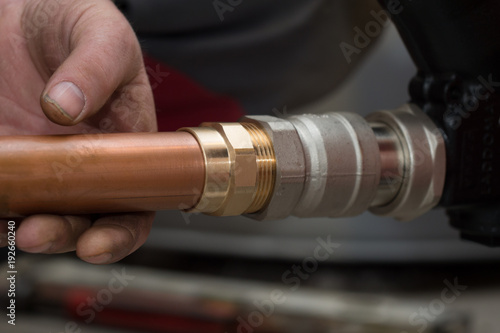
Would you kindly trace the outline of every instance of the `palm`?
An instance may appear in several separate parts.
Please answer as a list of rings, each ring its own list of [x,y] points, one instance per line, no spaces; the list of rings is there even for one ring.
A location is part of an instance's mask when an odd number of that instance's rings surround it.
[[[0,0],[0,135],[31,135],[147,131],[156,131],[155,112],[151,89],[142,60],[140,46],[130,26],[111,1],[89,0],[46,1],[42,0]],[[34,253],[59,253],[77,250],[78,256],[91,263],[109,263],[120,259],[137,249],[146,240],[154,217],[153,213],[137,213],[94,216],[74,216],[34,215],[23,220],[16,231],[18,249]],[[78,87],[82,93],[77,103],[67,102],[65,107],[53,98],[40,100],[42,93],[50,92],[62,82]],[[34,30],[27,31],[25,27],[47,13],[51,13],[46,21]],[[0,235],[6,234],[7,225],[0,222]],[[76,116],[68,113],[68,107],[80,112]],[[0,246],[6,245],[0,236]],[[53,8],[54,3],[58,4],[58,8]]]

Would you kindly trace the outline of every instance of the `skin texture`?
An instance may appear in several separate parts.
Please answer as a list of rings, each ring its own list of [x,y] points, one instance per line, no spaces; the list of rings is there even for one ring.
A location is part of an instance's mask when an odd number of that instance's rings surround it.
[[[0,101],[0,135],[30,135],[123,132],[148,132],[157,130],[152,93],[143,62],[140,46],[132,28],[110,0],[0,0]],[[96,264],[105,264],[118,261],[140,247],[146,241],[154,217],[154,213],[136,213],[93,216],[64,216],[42,215],[31,216],[21,221],[16,230],[17,247],[27,252],[48,254],[75,251],[82,260]],[[6,246],[7,221],[0,221],[0,246]],[[62,81],[64,89],[71,86],[71,98],[65,98],[60,91],[51,90]]]

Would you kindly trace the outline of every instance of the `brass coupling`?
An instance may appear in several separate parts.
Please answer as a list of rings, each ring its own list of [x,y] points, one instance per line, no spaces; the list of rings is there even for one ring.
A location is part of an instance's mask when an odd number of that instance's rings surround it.
[[[217,216],[231,216],[258,212],[266,206],[273,192],[276,175],[276,160],[273,145],[266,132],[256,124],[248,123],[204,123],[198,128],[182,128],[178,131],[186,131],[194,136],[202,149],[206,168],[204,189],[201,198],[191,212],[199,212]]]

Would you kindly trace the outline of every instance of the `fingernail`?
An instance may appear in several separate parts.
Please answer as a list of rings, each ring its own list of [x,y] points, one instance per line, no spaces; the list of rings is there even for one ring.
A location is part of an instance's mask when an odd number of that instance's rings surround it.
[[[8,239],[7,234],[0,234],[0,248],[5,247],[8,245]]]
[[[110,262],[112,258],[112,254],[110,253],[104,253],[96,256],[88,257],[87,256],[86,261],[87,261],[94,264],[105,264]]]
[[[54,105],[64,116],[69,118],[73,120],[77,119],[82,112],[85,105],[85,97],[82,91],[76,85],[71,82],[64,81],[58,84],[50,89],[50,91],[46,94],[44,98],[46,102]]]
[[[26,252],[31,253],[42,253],[47,251],[52,247],[53,243],[51,242],[37,246],[28,248],[26,248],[22,249]]]

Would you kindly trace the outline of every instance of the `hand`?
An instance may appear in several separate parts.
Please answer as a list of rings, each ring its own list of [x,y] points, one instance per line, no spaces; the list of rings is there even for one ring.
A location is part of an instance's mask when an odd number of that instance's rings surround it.
[[[156,131],[155,109],[151,89],[144,66],[140,46],[132,28],[110,0],[0,0],[0,135],[32,135],[101,132],[137,132]],[[16,232],[18,248],[31,253],[61,253],[75,250],[80,258],[90,263],[103,264],[117,261],[134,251],[144,243],[151,228],[154,213],[101,215],[95,221],[85,216],[65,216],[43,215],[30,216],[22,221]],[[7,234],[7,223],[0,223],[0,234]]]

